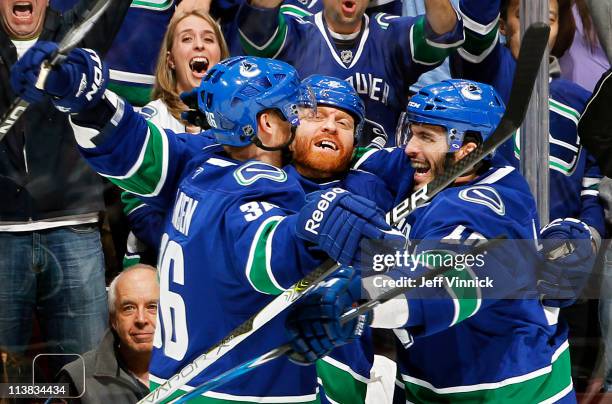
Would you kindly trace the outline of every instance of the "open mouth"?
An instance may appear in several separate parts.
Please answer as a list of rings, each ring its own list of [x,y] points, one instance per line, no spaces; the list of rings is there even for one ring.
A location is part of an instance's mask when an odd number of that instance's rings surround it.
[[[425,161],[418,161],[414,160],[410,163],[415,170],[415,177],[420,177],[425,176],[429,174],[431,170],[431,167],[429,163]]]
[[[24,1],[20,1],[22,2],[18,2],[13,5],[13,9],[12,11],[15,16],[19,18],[30,18],[33,12],[33,7],[31,3]]]
[[[342,1],[342,9],[343,13],[347,14],[351,14],[355,12],[356,10],[356,2],[352,0],[346,0]]]
[[[209,60],[205,57],[198,56],[193,58],[192,58],[189,63],[190,68],[193,73],[199,76],[203,76],[207,71],[209,66]]]
[[[336,143],[330,140],[325,139],[319,141],[315,143],[315,147],[323,149],[323,150],[336,151],[338,150],[338,147]]]

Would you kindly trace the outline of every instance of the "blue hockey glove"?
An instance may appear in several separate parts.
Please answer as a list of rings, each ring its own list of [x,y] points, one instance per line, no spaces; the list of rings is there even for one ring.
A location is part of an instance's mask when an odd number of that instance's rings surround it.
[[[60,110],[66,112],[78,112],[89,108],[97,104],[102,97],[108,82],[108,70],[99,57],[93,50],[77,48],[71,51],[64,62],[52,69],[47,76],[44,91],[35,87],[41,66],[45,60],[49,60],[51,56],[57,49],[57,44],[50,42],[39,41],[11,68],[11,86],[16,93],[29,102],[33,103],[41,101],[46,95],[50,96],[54,105]]]
[[[361,289],[361,278],[352,275],[352,270],[344,269],[318,285],[298,302],[289,313],[286,323],[287,330],[293,350],[288,354],[291,361],[297,364],[304,365],[311,364],[337,347],[359,338],[371,320],[370,313],[362,315],[341,326],[339,318],[353,307],[353,303],[359,300]]]
[[[596,258],[592,245],[592,238],[591,231],[585,223],[573,218],[556,219],[542,229],[540,233],[544,257],[544,262],[539,271],[538,290],[543,296],[543,303],[548,306],[557,307],[565,307],[574,303],[587,283]]]
[[[335,188],[308,194],[306,198],[306,204],[297,215],[296,230],[298,236],[315,244],[333,259],[346,266],[359,265],[360,261],[360,242],[365,239],[389,241],[391,243],[403,242],[405,238],[400,232],[393,230],[385,221],[383,212],[370,200],[353,194],[341,188]]]

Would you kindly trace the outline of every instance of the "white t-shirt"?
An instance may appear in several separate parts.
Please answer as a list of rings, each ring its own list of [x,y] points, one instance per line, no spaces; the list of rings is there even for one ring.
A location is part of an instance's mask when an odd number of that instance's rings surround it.
[[[152,122],[158,126],[165,129],[169,129],[176,133],[184,133],[188,131],[184,124],[175,118],[169,111],[165,103],[160,99],[158,99],[150,102],[140,109],[140,112],[147,120]]]
[[[37,42],[38,38],[33,38],[35,39],[27,40],[11,40],[15,47],[18,55],[18,59],[19,59]]]

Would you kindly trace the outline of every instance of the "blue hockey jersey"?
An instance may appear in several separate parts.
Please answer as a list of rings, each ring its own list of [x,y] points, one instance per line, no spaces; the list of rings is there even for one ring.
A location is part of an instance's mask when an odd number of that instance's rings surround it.
[[[407,402],[504,402],[515,399],[522,403],[573,399],[566,325],[556,323],[556,316],[548,312],[536,298],[536,267],[541,259],[536,244],[538,227],[535,203],[526,183],[514,167],[508,165],[504,159],[496,158],[491,161],[492,167],[470,182],[448,188],[410,214],[406,221],[409,238],[416,244],[412,253],[418,255],[439,247],[442,240],[452,243],[490,239],[504,235],[509,239],[499,252],[483,258],[485,266],[459,272],[452,272],[452,276],[467,280],[490,277],[494,286],[445,286],[418,288],[406,294],[408,313],[403,325],[414,339],[406,338],[403,342],[414,341],[408,349],[398,344],[398,361],[403,389]],[[356,163],[361,169],[374,171],[391,185],[398,199],[405,199],[412,191],[413,172],[409,160],[401,148],[368,151]],[[416,271],[397,269],[386,274],[390,279],[415,278],[427,271],[422,264]]]
[[[305,196],[298,182],[282,170],[257,161],[240,162],[229,159],[220,145],[211,145],[205,136],[172,133],[160,129],[127,106],[119,122],[108,127],[92,141],[91,130],[75,126],[75,134],[84,156],[97,171],[125,189],[138,195],[154,209],[166,211],[158,265],[160,276],[160,298],[158,326],[150,368],[150,378],[153,387],[171,376],[282,292],[318,265],[322,257],[310,251],[309,246],[295,235],[295,212],[303,206]],[[280,402],[313,402],[317,400],[315,368],[295,365],[281,357],[240,379],[205,395],[204,402],[219,400],[246,402],[256,397],[273,397]],[[242,361],[264,352],[285,341],[283,315],[279,317],[191,381],[192,386]]]
[[[361,30],[355,39],[353,45],[346,47],[337,46],[321,12],[302,18],[290,18],[277,9],[259,9],[244,3],[240,9],[237,18],[243,48],[248,54],[281,59],[293,65],[303,78],[315,73],[334,76],[349,81],[360,95],[366,106],[366,123],[360,144],[368,144],[371,139],[378,136],[386,136],[390,145],[395,144],[394,133],[398,117],[406,104],[410,85],[417,81],[420,75],[440,64],[454,46],[458,46],[463,40],[463,28],[460,20],[454,30],[444,35],[438,36],[432,31],[425,17],[399,17],[380,13],[370,17],[364,16]]]
[[[443,285],[423,287],[407,293],[408,315],[404,326],[414,338],[414,344],[408,348],[398,345],[398,365],[407,401],[423,403],[458,402],[535,402],[563,400],[574,401],[568,345],[564,326],[558,326],[554,317],[549,315],[533,293],[536,287],[536,266],[540,259],[536,243],[538,228],[535,203],[526,183],[514,167],[495,165],[471,182],[445,189],[426,204],[417,209],[408,217],[409,235],[413,242],[421,242],[414,248],[413,254],[424,254],[444,241],[452,243],[490,239],[504,235],[509,238],[499,252],[482,256],[483,264],[451,272]],[[453,278],[468,280],[490,278],[492,284],[459,286],[447,282]],[[426,272],[426,267],[420,265],[415,272],[407,272],[413,278]],[[390,271],[387,276],[398,279],[405,275],[404,271]]]
[[[161,289],[160,318],[151,368],[152,387],[157,386],[272,298],[270,294],[279,293],[285,282],[299,279],[320,261],[298,241],[293,247],[285,230],[292,228],[287,217],[304,204],[303,188],[309,192],[332,187],[343,187],[375,201],[385,210],[390,207],[391,197],[376,175],[353,169],[343,178],[320,183],[300,177],[292,166],[286,172],[257,162],[243,164],[229,159],[208,135],[175,134],[146,121],[127,106],[117,127],[98,135],[96,143],[91,143],[91,133],[77,127],[75,131],[83,154],[96,170],[123,188],[137,195],[148,204],[149,212],[169,212],[164,222],[159,264]],[[206,394],[203,400],[220,399],[239,401],[263,395],[285,402],[307,402],[315,400],[317,379],[314,367],[296,367],[282,358],[277,365],[263,367],[251,376]],[[339,397],[335,392],[364,394],[372,361],[370,341],[340,348],[318,365],[322,378],[329,381],[345,380],[341,386],[330,385],[330,396]],[[189,383],[193,385],[240,361],[248,359],[284,341],[284,333],[277,332],[285,320],[282,315],[269,326],[250,338],[258,345],[244,345],[243,351],[237,350]],[[266,255],[271,251],[282,251],[290,260]],[[285,273],[274,279],[268,276],[278,271]],[[224,228],[237,230],[225,234]],[[255,262],[265,263],[257,269]],[[274,195],[263,199],[271,191]]]
[[[599,194],[598,187],[602,176],[593,156],[584,149],[577,133],[577,125],[590,94],[577,84],[559,78],[555,62],[550,69],[552,75],[550,85],[549,107],[550,137],[550,220],[561,218],[572,217],[580,219],[596,230],[602,237],[605,233],[603,210],[598,201]],[[507,77],[513,77],[516,63],[509,49],[502,45],[498,40],[499,32],[499,1],[493,2],[486,0],[461,0],[460,5],[460,12],[463,16],[466,33],[466,43],[452,56],[451,69],[453,76],[479,81],[493,85],[507,103],[512,82]],[[519,136],[517,135],[497,150],[515,167],[519,167]]]
[[[134,105],[142,106],[150,102],[150,95],[154,82],[154,74],[159,52],[166,29],[175,9],[175,0],[133,0],[120,29],[115,38],[112,46],[105,58],[105,62],[109,66],[110,72],[109,88],[116,92]]]

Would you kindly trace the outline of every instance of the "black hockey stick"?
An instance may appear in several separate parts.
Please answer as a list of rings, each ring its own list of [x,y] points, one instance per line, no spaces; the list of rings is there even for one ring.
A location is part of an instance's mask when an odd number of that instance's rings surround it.
[[[525,115],[533,89],[542,57],[548,40],[549,28],[546,24],[537,23],[530,26],[524,34],[508,106],[498,126],[489,139],[464,158],[445,171],[440,177],[410,196],[387,214],[387,221],[391,224],[397,224],[417,207],[426,202],[464,173],[468,171],[510,137],[520,126]],[[231,332],[222,340],[183,368],[176,374],[155,389],[138,403],[158,403],[163,402],[210,365],[287,308],[319,282],[338,269],[340,265],[328,259],[306,277],[278,296],[257,313]]]
[[[58,50],[52,54],[49,61],[45,61],[40,71],[36,86],[38,88],[43,89],[47,76],[52,68],[60,64],[65,60],[66,56],[83,38],[91,29],[108,7],[113,0],[98,0],[90,10],[85,15],[81,23],[73,27],[67,32],[58,46]],[[30,103],[22,98],[18,97],[13,102],[7,111],[0,120],[0,142],[9,131],[27,109]]]
[[[170,403],[175,404],[184,403],[191,399],[199,396],[203,393],[219,387],[260,366],[284,355],[291,351],[291,343],[286,343],[259,356],[243,363],[201,384],[192,390],[172,401]],[[377,297],[364,303],[359,306],[348,311],[340,317],[340,323],[344,324],[372,310],[377,306],[387,302],[418,287],[410,285],[421,285],[423,281],[432,279],[442,275],[446,272],[453,269],[453,267],[443,266],[436,266],[425,274],[419,277],[415,278],[413,283],[407,286],[395,288],[388,290]],[[494,238],[476,247],[471,253],[475,255],[485,252],[489,249],[494,247],[507,237],[502,236]]]

